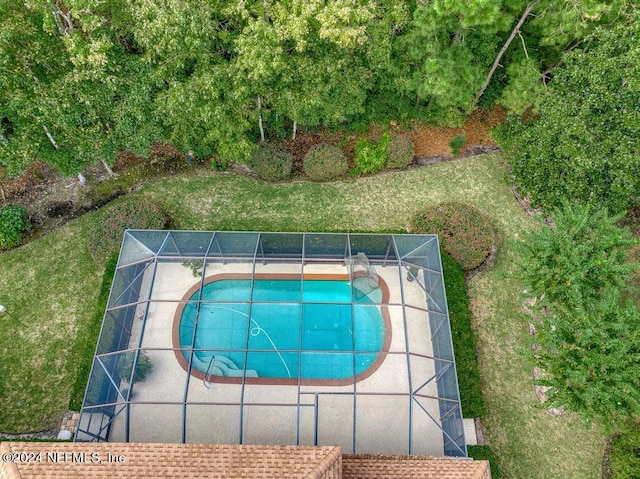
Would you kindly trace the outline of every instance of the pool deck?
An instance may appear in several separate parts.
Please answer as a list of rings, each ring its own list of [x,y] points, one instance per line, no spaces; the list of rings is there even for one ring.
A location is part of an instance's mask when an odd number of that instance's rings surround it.
[[[424,290],[399,275],[398,268],[375,266],[376,272],[389,286],[389,318],[393,332],[388,354],[378,369],[366,379],[344,386],[231,384],[211,383],[209,390],[201,380],[189,376],[179,364],[173,351],[172,330],[174,315],[184,295],[200,278],[179,263],[158,263],[145,320],[134,320],[130,348],[137,348],[144,325],[142,345],[154,366],[146,379],[135,384],[131,401],[129,440],[133,442],[182,442],[182,416],[186,412],[186,443],[198,443],[336,445],[342,447],[343,452],[401,454],[443,454],[443,434],[436,423],[440,416],[432,355],[431,334],[427,311],[402,307],[401,287],[405,304],[425,305]],[[337,264],[306,264],[303,271],[299,264],[256,264],[255,274],[348,274],[348,268]],[[207,265],[205,276],[216,274],[252,274],[252,264],[223,264],[215,262]],[[110,441],[125,441],[124,411],[112,421]],[[142,290],[147,290],[152,280],[152,270],[145,272]],[[412,398],[410,392],[419,389],[421,395],[434,398]],[[144,313],[145,303],[138,308]]]

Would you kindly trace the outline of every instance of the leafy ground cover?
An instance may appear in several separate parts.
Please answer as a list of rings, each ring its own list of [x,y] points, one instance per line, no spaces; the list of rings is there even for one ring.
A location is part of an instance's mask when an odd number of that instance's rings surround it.
[[[154,182],[129,195],[157,203],[179,228],[285,231],[404,231],[416,213],[450,198],[475,206],[491,219],[500,239],[517,238],[535,224],[519,207],[510,190],[501,158],[493,154],[416,169],[326,183],[301,181],[273,184],[229,173],[196,177],[178,176]],[[67,409],[80,365],[73,361],[79,355],[70,353],[81,331],[89,327],[96,310],[104,266],[96,264],[89,254],[86,233],[99,214],[91,212],[36,241],[0,255],[0,298],[11,312],[11,318],[0,318],[0,432],[12,433],[45,429],[59,420],[61,412]],[[493,267],[475,276],[468,284],[473,323],[479,348],[479,363],[484,399],[486,433],[504,478],[598,478],[605,438],[597,427],[588,428],[576,415],[553,417],[536,405],[531,376],[533,364],[518,352],[529,345],[526,322],[520,310],[520,282],[510,277],[514,269],[514,254],[507,242],[501,240]]]

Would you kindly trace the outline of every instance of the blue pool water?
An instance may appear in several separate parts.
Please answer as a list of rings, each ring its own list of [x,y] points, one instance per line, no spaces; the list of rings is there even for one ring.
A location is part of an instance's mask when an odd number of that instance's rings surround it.
[[[181,348],[194,348],[193,368],[221,376],[241,376],[246,368],[248,377],[320,379],[345,379],[364,372],[378,357],[384,342],[384,323],[379,307],[371,303],[371,296],[379,296],[376,291],[369,296],[356,293],[353,307],[350,281],[322,280],[304,280],[303,293],[300,280],[278,279],[259,279],[252,281],[248,279],[224,279],[204,285],[200,304],[196,302],[200,293],[195,292],[181,314],[179,333]],[[194,341],[194,324],[197,313],[199,317]],[[189,361],[190,351],[184,351],[185,358]]]

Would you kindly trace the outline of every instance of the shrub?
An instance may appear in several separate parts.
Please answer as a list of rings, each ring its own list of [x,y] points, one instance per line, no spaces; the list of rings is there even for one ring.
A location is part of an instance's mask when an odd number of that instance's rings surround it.
[[[104,259],[117,250],[122,240],[124,229],[163,229],[168,224],[168,219],[158,206],[148,201],[128,199],[127,201],[110,205],[102,210],[97,218],[92,222],[88,236],[88,243],[90,252],[94,259]]]
[[[481,418],[484,414],[484,407],[474,332],[471,325],[471,315],[464,273],[458,264],[445,252],[441,252],[443,270],[451,328],[452,339],[454,348],[461,404],[464,417]]]
[[[453,202],[449,203],[443,203],[415,216],[412,223],[412,231],[421,234],[438,234],[442,248],[466,271],[476,268],[482,264],[491,252],[495,237],[494,229],[489,219],[473,206]]]
[[[412,163],[415,154],[414,145],[408,135],[404,134],[399,134],[392,139],[387,146],[386,150],[387,156],[387,167],[392,168],[404,168]]]
[[[633,239],[629,229],[617,226],[623,215],[609,215],[605,209],[593,209],[587,205],[576,205],[565,199],[560,207],[554,209],[550,216],[553,226],[549,227],[540,219],[540,228],[524,236],[523,241],[515,241],[511,243],[518,256],[518,277],[524,281],[527,288],[533,294],[540,297],[544,296],[547,302],[560,304],[565,306],[579,304],[585,301],[590,302],[597,298],[604,285],[612,285],[619,289],[624,289],[630,274],[637,266],[626,261],[626,256],[630,247],[638,242]]]
[[[366,138],[362,138],[356,143],[354,160],[356,173],[375,173],[383,169],[387,162],[387,147],[391,140],[389,135],[385,132],[377,143],[372,142]]]
[[[449,143],[449,145],[451,149],[452,155],[455,156],[459,153],[461,149],[466,144],[467,138],[466,140],[466,135],[463,133],[455,136]]]
[[[258,177],[264,180],[274,181],[288,179],[291,175],[293,167],[293,158],[283,149],[271,144],[265,144],[259,146],[254,150],[249,163],[250,168],[258,175]]]
[[[0,208],[0,248],[4,249],[13,247],[18,245],[22,242],[23,233],[30,228],[30,223],[25,207],[10,204]]]
[[[343,175],[347,172],[348,168],[347,162],[342,150],[334,146],[326,144],[320,144],[312,146],[305,156],[303,162],[305,172],[311,179],[323,181],[334,179]]]

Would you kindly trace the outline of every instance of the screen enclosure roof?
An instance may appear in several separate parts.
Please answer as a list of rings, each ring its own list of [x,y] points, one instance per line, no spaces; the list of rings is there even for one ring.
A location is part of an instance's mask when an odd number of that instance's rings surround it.
[[[85,395],[75,441],[250,444],[337,445],[346,453],[467,455],[438,239],[436,235],[126,230]],[[334,291],[332,281],[345,291],[340,297],[311,293],[314,288]],[[264,289],[287,279],[287,292],[283,297]],[[199,339],[206,323],[212,328],[211,344]],[[358,322],[375,323],[370,334]],[[329,346],[315,339],[329,337]],[[242,292],[234,288],[242,282]]]

